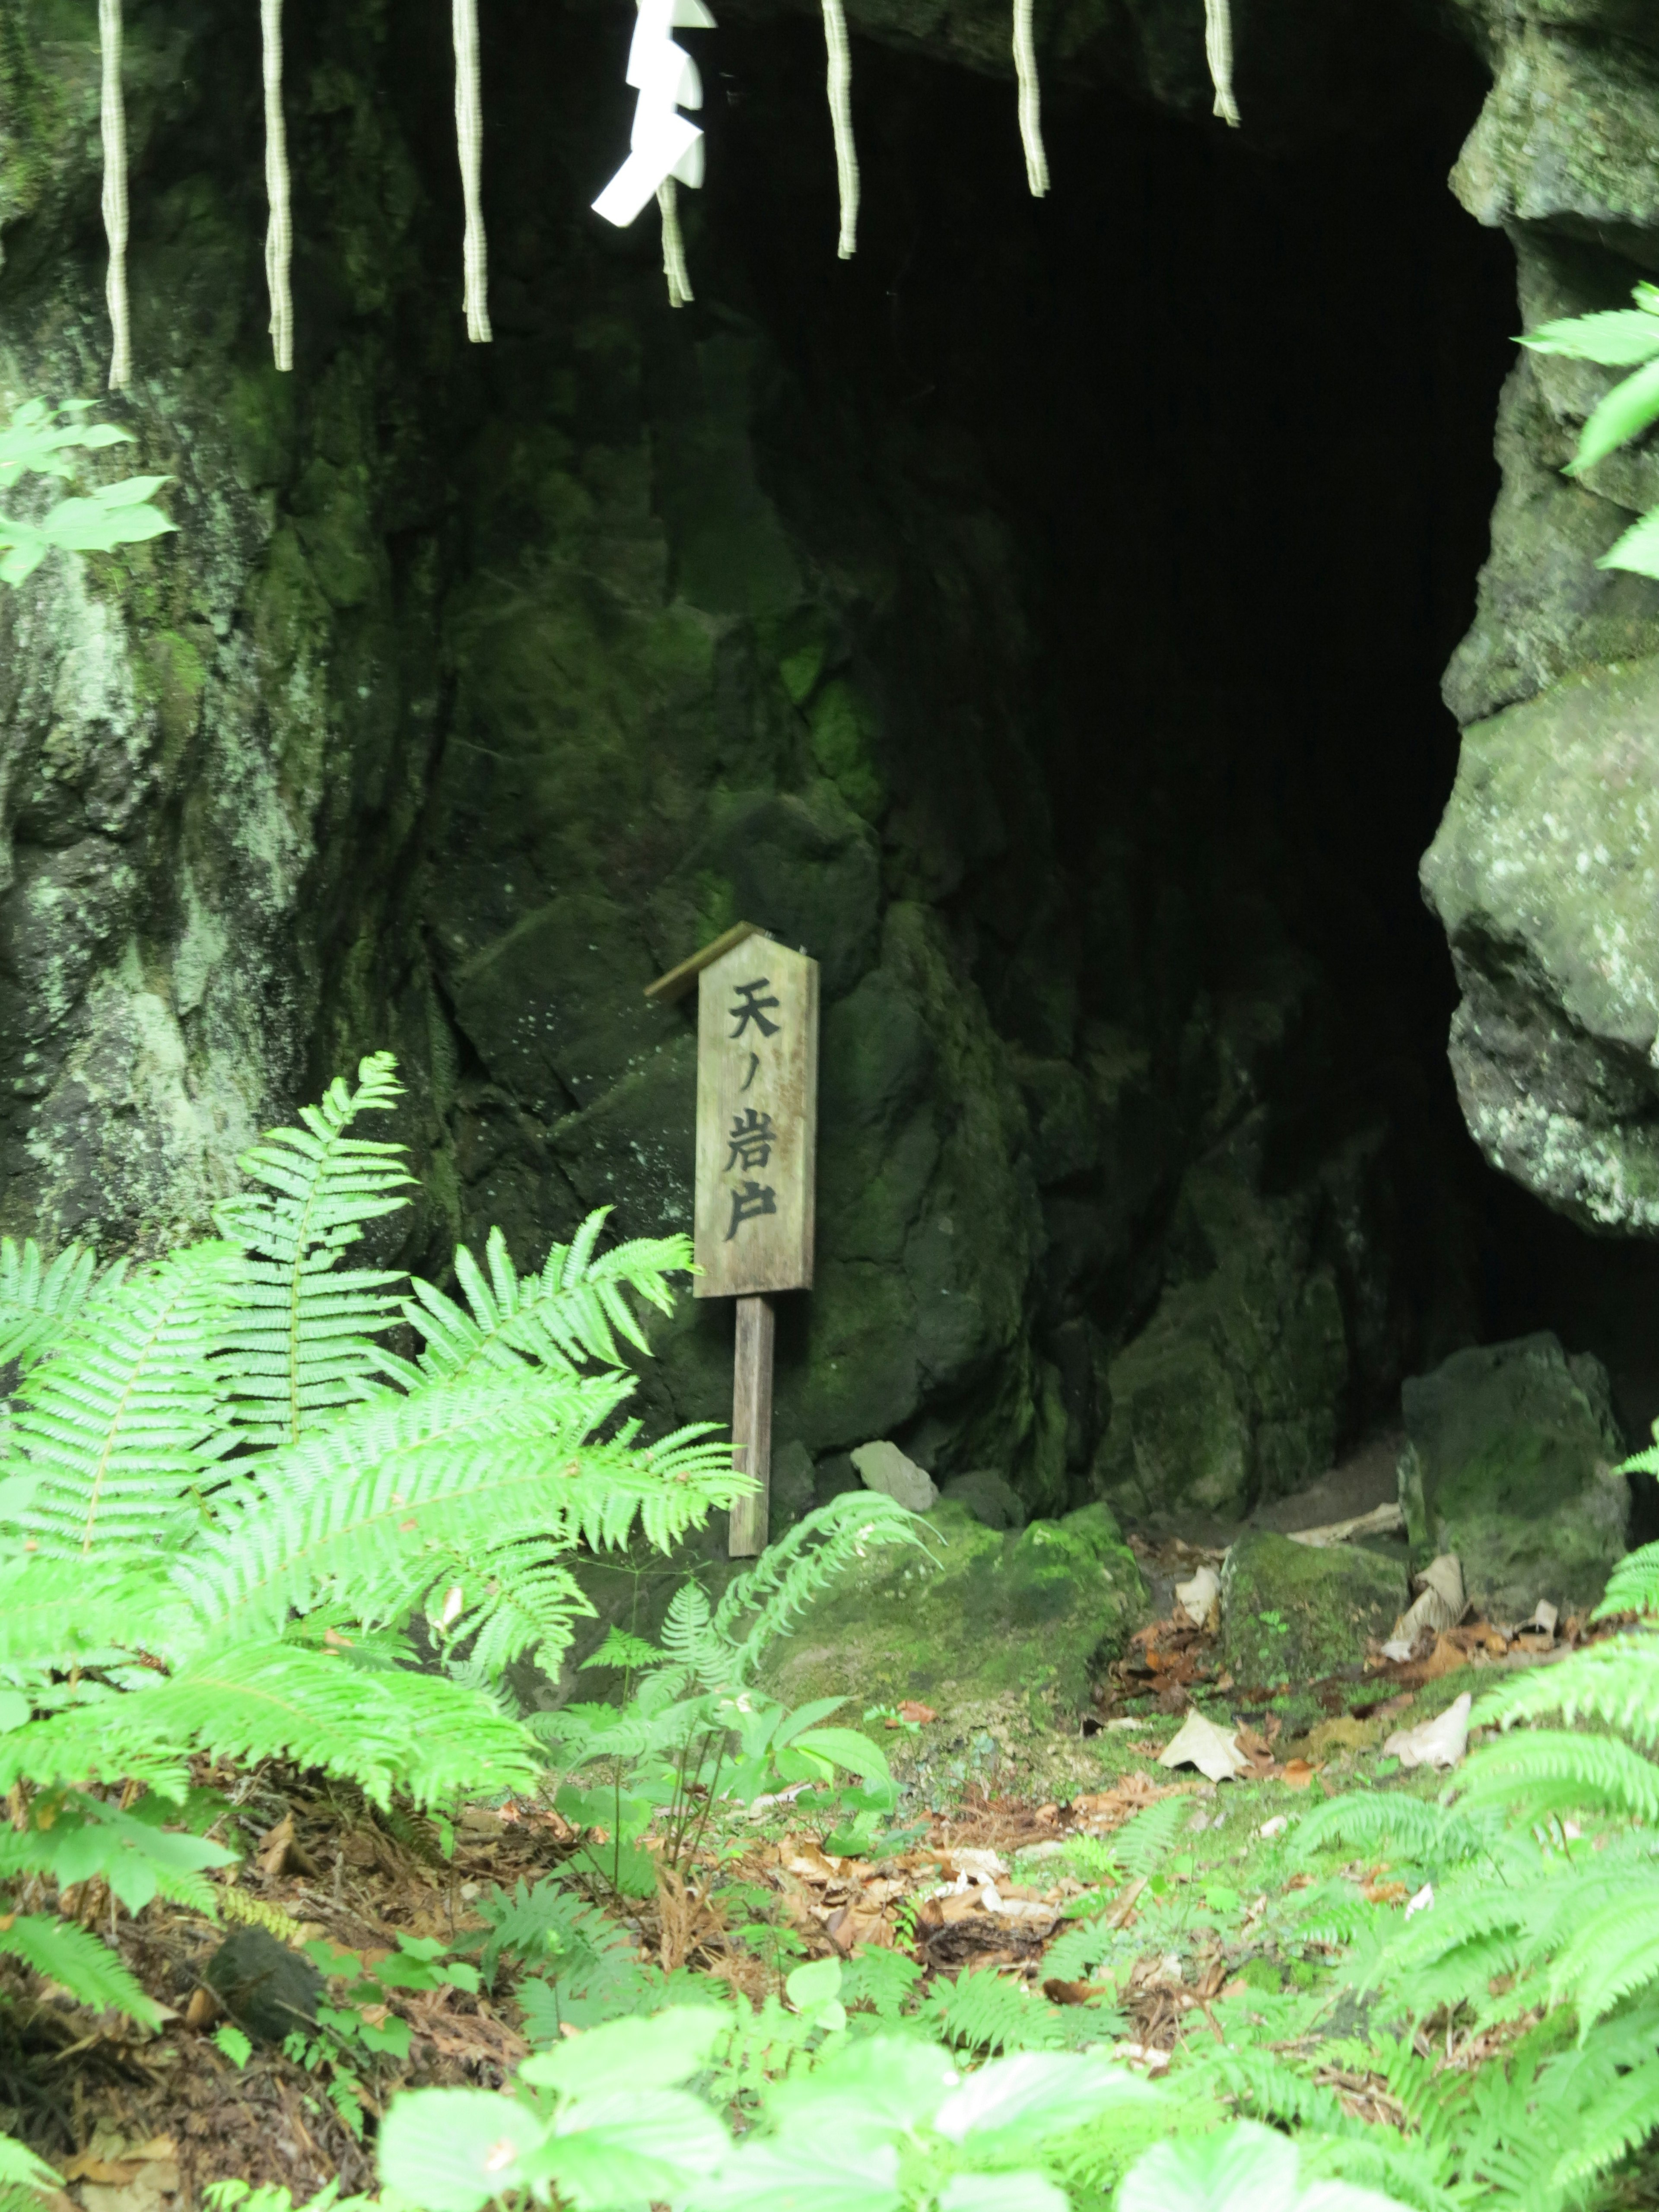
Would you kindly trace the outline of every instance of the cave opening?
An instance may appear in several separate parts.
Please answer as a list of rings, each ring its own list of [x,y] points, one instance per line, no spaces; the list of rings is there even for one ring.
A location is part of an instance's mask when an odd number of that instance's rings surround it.
[[[1369,102],[1304,91],[1238,134],[1098,87],[1049,93],[1050,199],[1027,194],[1007,82],[859,42],[855,77],[864,191],[858,256],[839,265],[819,33],[811,21],[729,22],[696,45],[708,84],[708,183],[683,201],[698,301],[681,315],[660,309],[653,218],[620,239],[580,228],[582,185],[627,121],[616,38],[587,18],[553,33],[521,23],[512,50],[590,94],[554,131],[511,124],[495,138],[496,347],[463,375],[512,482],[472,507],[463,568],[518,560],[545,526],[526,470],[569,346],[553,325],[626,296],[641,319],[638,359],[588,331],[583,435],[622,438],[643,416],[670,592],[750,632],[750,652],[782,668],[797,726],[727,744],[712,764],[715,787],[836,793],[874,842],[881,915],[865,935],[810,884],[826,853],[761,812],[740,835],[665,802],[661,775],[632,792],[654,823],[599,856],[610,896],[643,901],[652,945],[740,910],[829,960],[827,1109],[880,1135],[825,1167],[830,1289],[781,1317],[780,1435],[798,1441],[794,1504],[850,1481],[848,1449],[887,1432],[943,1480],[991,1461],[1036,1505],[1105,1494],[1128,1516],[1242,1511],[1307,1480],[1395,1417],[1400,1382],[1464,1343],[1545,1325],[1620,1364],[1628,1417],[1649,1411],[1584,1240],[1486,1169],[1462,1126],[1446,1059],[1451,966],[1416,882],[1457,763],[1440,676],[1470,617],[1498,482],[1491,428],[1516,322],[1511,250],[1454,204],[1445,178],[1484,91],[1475,59],[1424,26],[1327,42],[1325,80],[1369,83]],[[879,1026],[893,913],[925,908],[961,987],[978,992],[1022,1115],[1025,1270],[969,1346],[925,1310],[977,1292],[921,1254],[957,1231],[973,1177],[933,1165],[911,1190],[903,1115],[842,1091],[836,1055],[891,1052],[883,1088],[930,1087]],[[477,1194],[535,1179],[503,1128],[502,1098],[567,1128],[604,1109],[550,1063],[531,1080],[474,986],[482,952],[575,866],[451,798],[428,854],[435,963],[464,1062],[458,1146]],[[727,1322],[700,1312],[669,1354],[675,1410],[720,1416]],[[664,1225],[661,1189],[618,1192],[624,1226]],[[971,1119],[958,1074],[921,1105],[936,1124]],[[464,672],[443,775],[473,756]],[[444,120],[427,90],[433,205],[442,209]],[[717,886],[711,902],[663,898],[663,878]],[[825,1384],[860,1364],[869,1389]]]

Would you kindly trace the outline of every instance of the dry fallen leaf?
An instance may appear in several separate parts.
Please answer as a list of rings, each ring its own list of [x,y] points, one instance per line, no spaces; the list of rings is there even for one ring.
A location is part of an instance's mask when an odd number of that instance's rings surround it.
[[[923,1703],[915,1700],[903,1700],[897,1708],[900,1722],[924,1724],[934,1722],[938,1717],[937,1713]]]
[[[1285,1762],[1279,1778],[1286,1786],[1303,1790],[1310,1787],[1316,1769],[1305,1759],[1295,1758]]]
[[[1219,1579],[1213,1569],[1201,1565],[1190,1579],[1175,1585],[1173,1596],[1194,1626],[1206,1629],[1218,1613],[1221,1588]]]
[[[1384,1753],[1398,1756],[1403,1767],[1411,1768],[1425,1765],[1447,1770],[1460,1764],[1467,1753],[1472,1697],[1467,1691],[1439,1715],[1408,1730],[1396,1730],[1383,1744]]]
[[[294,1846],[295,1833],[293,1814],[289,1811],[269,1831],[258,1852],[257,1863],[259,1871],[269,1879],[280,1876],[286,1869],[290,1851]]]
[[[1251,1764],[1241,1749],[1236,1731],[1220,1729],[1195,1710],[1189,1714],[1178,1734],[1159,1755],[1158,1764],[1172,1769],[1186,1765],[1193,1765],[1212,1782],[1235,1778]]]

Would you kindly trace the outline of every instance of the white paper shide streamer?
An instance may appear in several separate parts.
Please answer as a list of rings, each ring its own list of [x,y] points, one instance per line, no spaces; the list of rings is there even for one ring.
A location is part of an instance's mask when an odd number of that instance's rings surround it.
[[[265,130],[265,173],[269,211],[265,265],[270,307],[270,327],[276,367],[281,371],[291,371],[293,364],[293,315],[290,279],[292,241],[289,175],[283,100],[282,0],[261,0]]]
[[[827,57],[827,91],[832,121],[836,159],[840,214],[838,257],[845,260],[854,254],[860,183],[851,112],[851,53],[842,0],[823,0]]]
[[[1232,81],[1233,59],[1231,0],[1206,0],[1206,52],[1215,94],[1213,113],[1234,128],[1240,127],[1241,117],[1234,94]]]
[[[465,307],[469,339],[474,343],[489,343],[492,337],[487,307],[486,247],[481,203],[481,175],[483,127],[476,0],[453,0],[453,35],[456,69],[455,116],[465,218],[464,252]]]
[[[594,211],[618,228],[629,227],[653,198],[659,203],[663,225],[664,264],[671,305],[678,307],[692,298],[678,220],[677,185],[700,187],[704,173],[703,133],[678,110],[702,107],[702,82],[695,62],[672,39],[673,28],[713,28],[714,20],[702,0],[640,0],[625,80],[639,92],[628,158],[592,205]]]
[[[1034,197],[1045,197],[1049,188],[1049,177],[1041,126],[1040,85],[1035,49],[1033,26],[1033,0],[1014,0],[1013,47],[1018,88],[1018,118],[1030,191]]]
[[[100,0],[99,20],[101,68],[101,127],[103,164],[102,212],[110,250],[106,295],[112,339],[109,385],[113,391],[124,388],[131,380],[131,343],[125,261],[128,230],[128,210],[125,113],[121,84],[122,34],[121,0]]]

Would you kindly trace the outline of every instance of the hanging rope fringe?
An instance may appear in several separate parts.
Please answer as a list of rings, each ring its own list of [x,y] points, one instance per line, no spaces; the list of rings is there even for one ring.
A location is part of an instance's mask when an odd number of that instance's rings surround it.
[[[265,127],[265,177],[270,212],[264,261],[270,305],[270,328],[276,366],[280,372],[293,369],[293,313],[290,280],[292,240],[289,177],[283,99],[282,0],[261,0]]]
[[[112,390],[124,389],[131,380],[131,343],[125,261],[128,227],[125,130],[121,81],[122,34],[121,0],[100,0],[99,22],[102,70],[101,125],[104,170],[102,211],[110,250],[106,295],[112,339],[109,385]]]
[[[840,204],[839,258],[850,258],[855,252],[860,191],[860,174],[853,126],[850,100],[851,55],[842,0],[823,0],[828,64],[827,88],[834,129]]]
[[[678,187],[672,175],[659,187],[656,197],[661,215],[664,265],[670,306],[676,308],[691,302],[694,297],[689,276],[678,209]]]
[[[1018,120],[1025,158],[1029,189],[1034,197],[1044,197],[1049,190],[1049,177],[1041,126],[1041,94],[1033,33],[1033,0],[1014,0],[1013,25],[1013,49],[1018,83]]]
[[[453,30],[456,69],[455,112],[465,215],[464,255],[465,311],[469,340],[483,343],[492,337],[487,307],[486,248],[481,208],[482,113],[476,0],[453,0]]]
[[[1213,112],[1233,128],[1240,127],[1241,118],[1232,87],[1233,51],[1230,0],[1206,0],[1206,53],[1215,92]]]

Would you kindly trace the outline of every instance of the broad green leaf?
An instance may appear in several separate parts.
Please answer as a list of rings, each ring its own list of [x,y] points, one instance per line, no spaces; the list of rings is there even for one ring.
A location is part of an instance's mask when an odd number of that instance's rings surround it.
[[[805,2142],[745,2142],[712,2179],[697,2187],[690,2201],[696,2212],[896,2212],[902,2201],[898,2188],[899,2155],[893,2144],[852,2141],[830,2144],[816,2135]]]
[[[883,2036],[860,2039],[822,2060],[808,2079],[781,2081],[767,2100],[768,2118],[796,2141],[808,2136],[830,2143],[886,2137],[931,2125],[947,2092],[960,2080],[949,2052],[910,2037]]]
[[[1536,352],[1589,361],[1606,366],[1634,366],[1659,356],[1659,316],[1632,308],[1553,321],[1521,337],[1518,342]]]
[[[545,2177],[554,2181],[562,2197],[587,2212],[678,2197],[697,2180],[713,2173],[730,2151],[730,2140],[720,2121],[698,2098],[679,2088],[637,2089],[630,2087],[583,2099],[561,2110],[555,2129],[524,2162],[532,2179]]]
[[[19,1692],[0,1688],[0,1733],[5,1733],[21,1727],[28,1721],[33,1709],[29,1699]]]
[[[520,2078],[537,2087],[555,2088],[562,2096],[578,2098],[606,2091],[620,2079],[636,2088],[674,2087],[696,2071],[728,2021],[723,2014],[708,2008],[676,2008],[648,2020],[620,2021],[591,2031],[555,2050],[532,2057],[520,2068]]]
[[[946,2183],[939,2196],[940,2212],[1070,2212],[1067,2197],[1055,2184],[1036,2172],[1017,2171],[991,2174],[956,2174]]]
[[[477,2212],[496,2197],[526,2185],[521,2161],[538,2148],[546,2133],[544,2124],[520,2105],[483,2090],[440,2088],[413,2091],[393,2099],[379,2133],[377,2152],[381,2182],[405,2203],[428,2212]]]
[[[1605,569],[1617,568],[1659,579],[1659,507],[1656,507],[1631,526],[1597,562],[1597,566]]]
[[[1621,381],[1600,403],[1584,426],[1577,453],[1566,473],[1578,475],[1644,432],[1659,416],[1659,360],[1655,360]]]
[[[994,2061],[967,2078],[941,2105],[933,2124],[939,2132],[958,2143],[969,2136],[1018,2128],[1027,2136],[1059,2132],[1081,2124],[1110,2106],[1145,2100],[1155,2094],[1139,2079],[1098,2057],[1028,2051]]]
[[[834,2002],[839,1995],[842,1971],[841,1960],[828,1957],[798,1967],[788,1976],[785,1985],[787,2000],[797,2010],[805,2011]]]
[[[873,1741],[856,1729],[842,1728],[813,1728],[795,1737],[790,1748],[814,1753],[867,1781],[884,1782],[890,1780],[890,1771],[884,1753]]]

